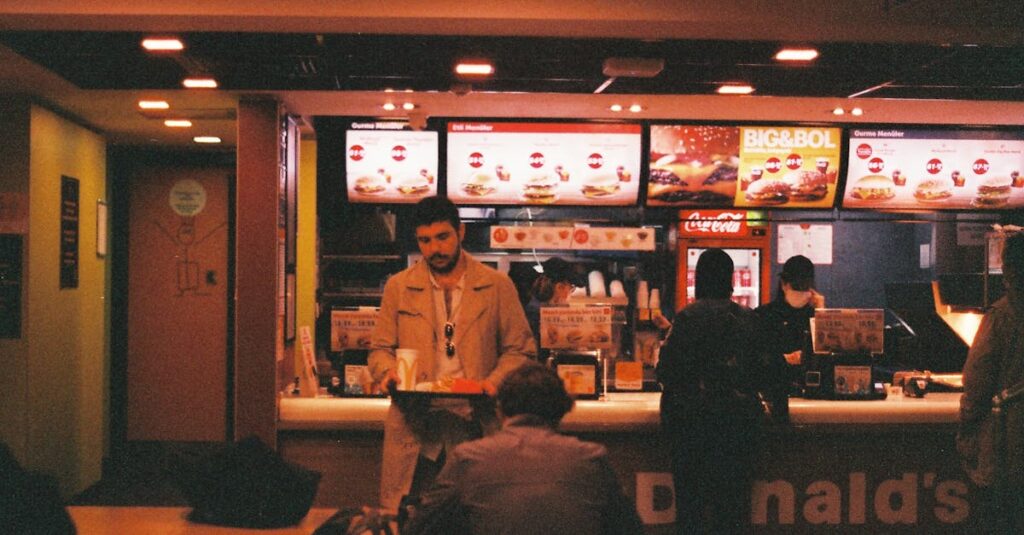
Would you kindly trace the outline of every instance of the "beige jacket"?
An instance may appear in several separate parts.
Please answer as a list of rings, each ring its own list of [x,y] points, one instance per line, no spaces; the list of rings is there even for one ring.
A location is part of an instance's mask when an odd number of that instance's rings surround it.
[[[497,385],[505,375],[536,354],[535,343],[513,283],[507,276],[482,264],[464,251],[467,264],[460,307],[454,322],[456,327],[453,339],[468,379],[488,380]],[[391,277],[386,284],[377,323],[372,335],[372,350],[369,357],[369,369],[375,381],[382,381],[388,370],[396,367],[395,348],[409,348],[419,350],[417,382],[434,381],[435,357],[435,316],[428,267],[423,260]],[[393,404],[385,421],[384,450],[381,481],[381,507],[396,509],[402,496],[408,493],[421,446],[401,413]]]

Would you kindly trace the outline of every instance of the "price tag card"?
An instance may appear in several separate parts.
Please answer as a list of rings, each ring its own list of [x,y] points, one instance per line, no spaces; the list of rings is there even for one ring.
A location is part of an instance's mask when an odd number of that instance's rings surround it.
[[[370,349],[370,336],[375,326],[379,309],[375,307],[362,307],[351,310],[331,310],[331,352],[339,352],[349,349]]]
[[[579,307],[547,306],[541,308],[540,323],[541,347],[549,349],[607,349],[612,347],[611,326],[612,308],[607,306]]]
[[[884,350],[884,311],[880,309],[817,309],[812,319],[813,341],[814,353],[826,353],[833,352],[844,353],[867,352],[880,355]]]

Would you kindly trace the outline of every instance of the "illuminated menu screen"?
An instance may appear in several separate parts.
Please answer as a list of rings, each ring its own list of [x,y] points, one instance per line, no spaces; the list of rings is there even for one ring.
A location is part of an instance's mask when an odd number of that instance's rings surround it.
[[[438,132],[403,130],[405,122],[352,122],[346,132],[346,162],[347,192],[349,201],[355,203],[414,203],[425,197],[437,194],[438,153]]]
[[[650,177],[648,183],[647,206],[739,207],[830,208],[834,202],[838,172],[841,162],[841,130],[835,128],[766,126],[651,125]]]
[[[641,127],[637,124],[472,122],[453,122],[448,125],[447,148],[447,197],[457,204],[498,205],[591,205],[622,206],[635,205],[638,199],[641,152]]]
[[[844,207],[882,209],[924,209],[928,210],[961,209],[995,210],[1021,208],[1024,204],[1024,132],[925,130],[882,129],[863,130],[853,129],[850,134],[849,161],[846,187],[842,202]]]

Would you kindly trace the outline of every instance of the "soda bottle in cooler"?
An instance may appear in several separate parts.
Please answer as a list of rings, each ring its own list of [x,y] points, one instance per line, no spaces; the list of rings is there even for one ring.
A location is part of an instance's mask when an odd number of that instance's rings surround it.
[[[732,283],[733,288],[739,287],[741,284],[741,276],[739,270],[734,270],[733,274]]]
[[[747,268],[744,268],[740,270],[739,269],[741,278],[741,287],[748,288],[752,286],[752,274],[751,270]]]

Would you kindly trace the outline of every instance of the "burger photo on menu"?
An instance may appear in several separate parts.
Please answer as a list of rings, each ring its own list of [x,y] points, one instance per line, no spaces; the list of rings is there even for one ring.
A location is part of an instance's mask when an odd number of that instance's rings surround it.
[[[891,178],[883,175],[867,175],[857,180],[853,185],[851,191],[851,196],[856,199],[865,200],[886,200],[895,197],[895,185]]]
[[[798,170],[787,173],[782,179],[790,188],[789,198],[794,201],[805,202],[817,201],[822,199],[828,194],[828,179],[826,175],[816,170]]]
[[[746,201],[752,204],[761,205],[776,205],[783,204],[789,201],[791,189],[790,184],[783,180],[768,179],[764,179],[755,182],[748,187],[745,194]]]
[[[918,202],[928,204],[945,202],[952,194],[950,181],[939,179],[925,179],[918,183],[913,194],[915,198]]]
[[[731,205],[736,192],[739,161],[739,129],[734,127],[706,126],[659,126],[652,128],[650,180],[648,187],[648,199],[666,204]]]
[[[399,181],[396,187],[399,192],[404,195],[421,195],[427,193],[430,189],[427,177],[422,175],[417,175],[415,176],[407,177]]]
[[[495,191],[495,177],[487,173],[476,173],[470,177],[468,181],[462,184],[462,190],[469,195],[476,196],[483,196],[491,194]]]
[[[523,196],[526,201],[533,203],[549,204],[554,202],[557,198],[556,192],[559,182],[558,178],[554,175],[546,173],[542,173],[533,176],[526,180],[524,185]]]
[[[615,175],[609,174],[597,174],[589,177],[585,180],[581,190],[584,196],[592,198],[606,196],[614,194],[620,190],[619,179]]]
[[[387,178],[383,173],[375,173],[358,177],[355,182],[354,190],[361,194],[373,195],[381,193],[385,190]]]
[[[1005,206],[1010,199],[1012,182],[1008,177],[998,176],[994,176],[984,180],[977,188],[977,193],[975,198],[971,202],[972,206],[980,208],[995,208]]]

